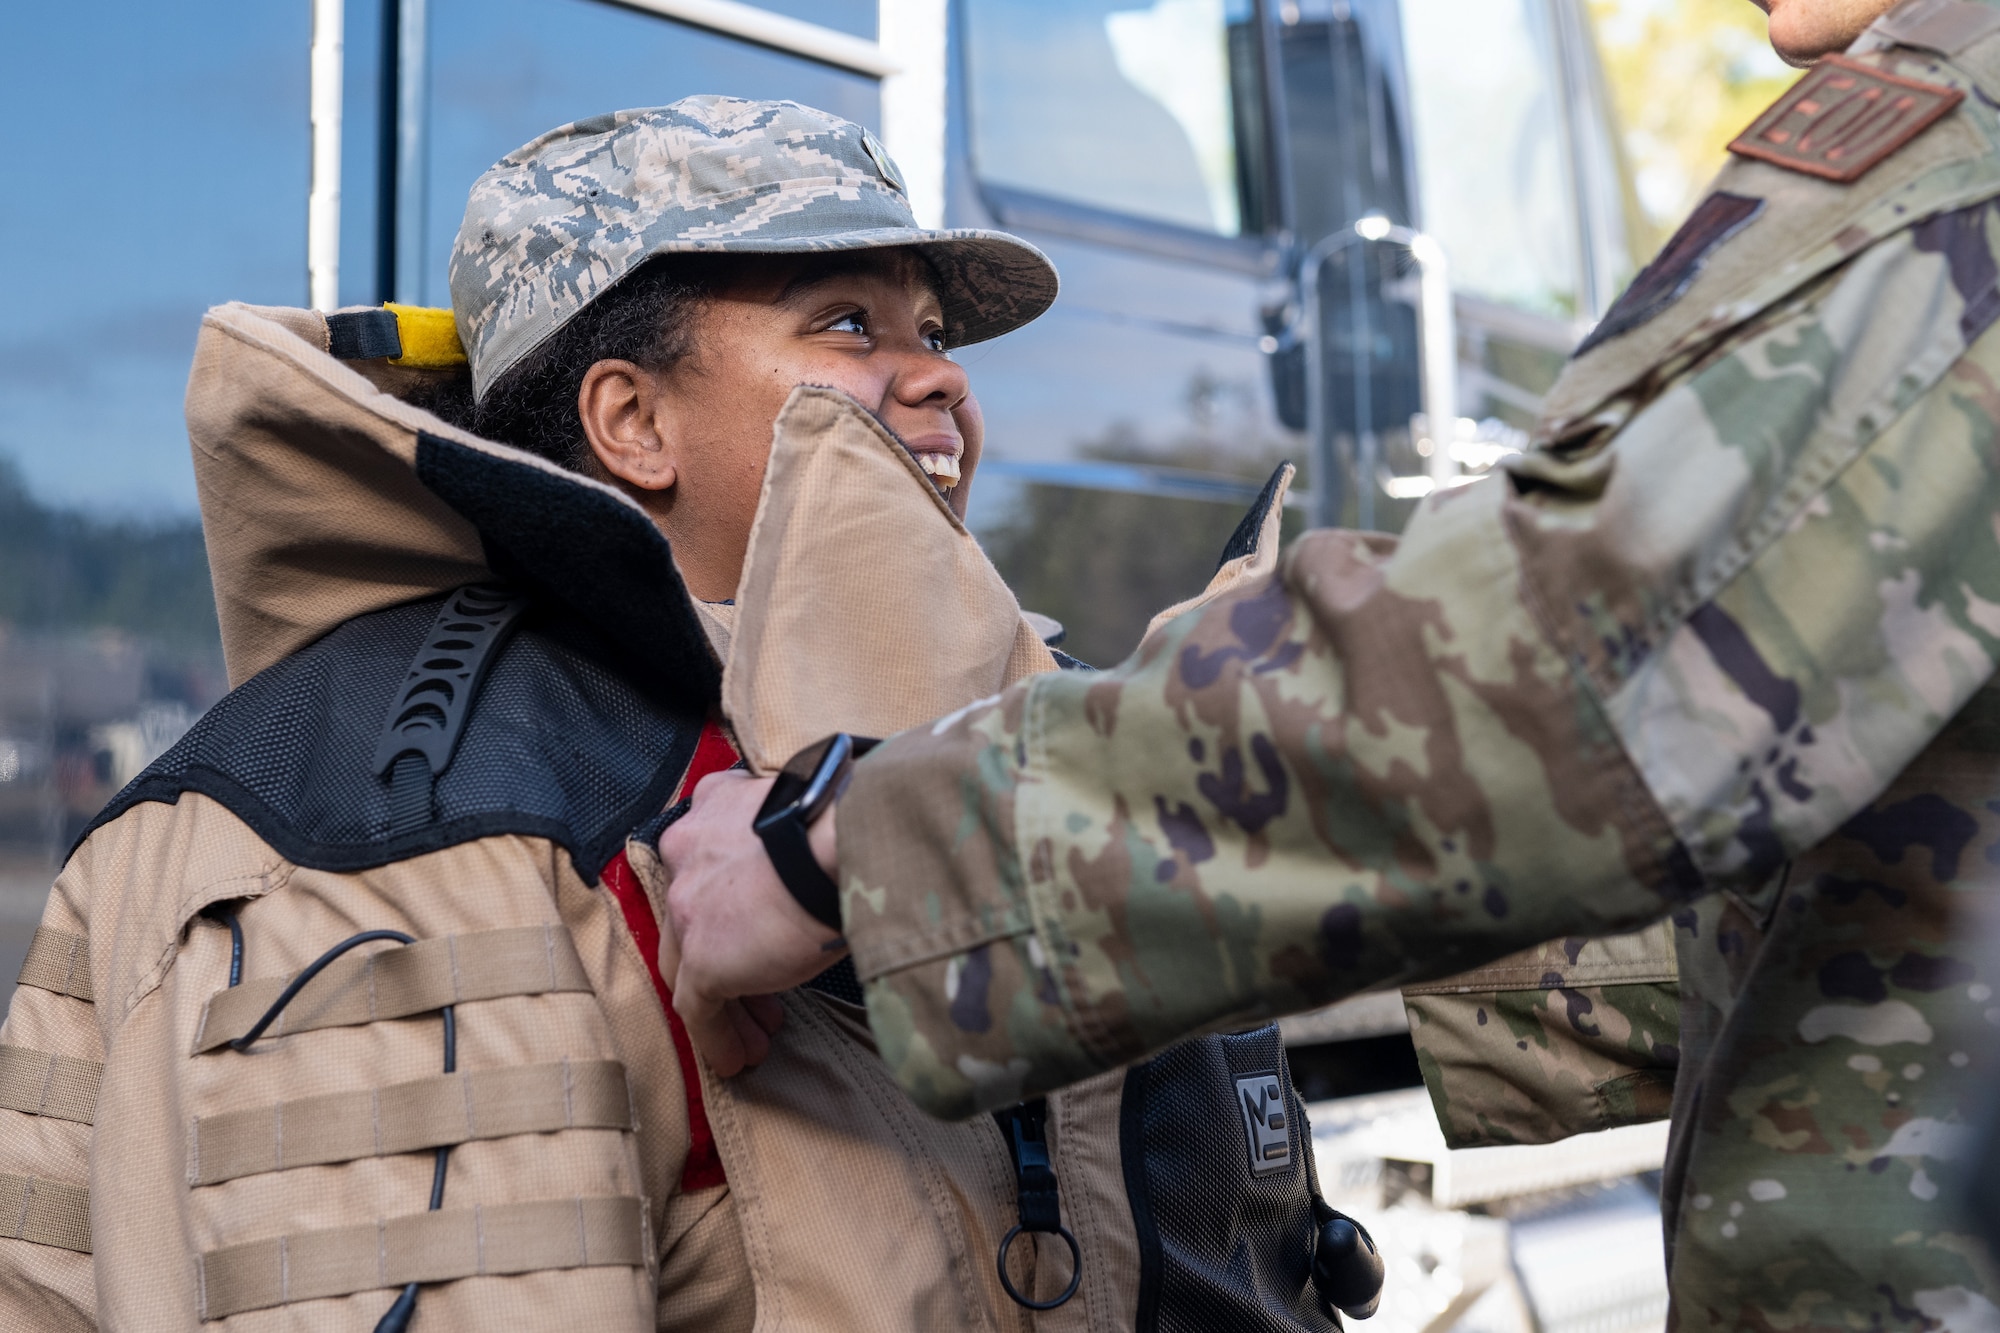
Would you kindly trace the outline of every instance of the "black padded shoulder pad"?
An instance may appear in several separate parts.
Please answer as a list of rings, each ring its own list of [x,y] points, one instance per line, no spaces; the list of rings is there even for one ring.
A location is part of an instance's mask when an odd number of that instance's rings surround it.
[[[244,683],[202,717],[184,738],[113,799],[82,837],[143,801],[175,803],[185,791],[201,792],[223,804],[289,861],[336,873],[362,870],[485,837],[511,835],[546,837],[566,848],[581,878],[593,883],[631,829],[662,809],[692,757],[704,720],[701,708],[675,709],[638,690],[572,637],[567,621],[531,609],[494,662],[465,723],[451,763],[436,780],[429,822],[394,833],[390,779],[374,763],[385,714],[445,599],[433,598],[356,618]]]
[[[416,465],[421,482],[479,529],[493,573],[529,595],[541,613],[562,621],[564,632],[589,654],[616,666],[633,684],[673,711],[703,713],[720,702],[721,674],[663,536],[642,513],[567,474],[419,432]]]

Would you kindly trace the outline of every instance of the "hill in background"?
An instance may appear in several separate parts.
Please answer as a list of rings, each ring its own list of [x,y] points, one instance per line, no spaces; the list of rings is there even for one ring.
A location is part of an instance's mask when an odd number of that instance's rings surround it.
[[[159,522],[105,519],[41,505],[28,493],[13,465],[0,458],[0,880],[23,874],[33,883],[110,796],[169,745],[227,688],[200,524],[192,520]]]
[[[190,659],[219,658],[219,636],[201,528],[195,519],[161,522],[104,519],[43,506],[29,494],[12,460],[0,458],[0,622],[20,631],[116,630],[151,640],[167,652]]]

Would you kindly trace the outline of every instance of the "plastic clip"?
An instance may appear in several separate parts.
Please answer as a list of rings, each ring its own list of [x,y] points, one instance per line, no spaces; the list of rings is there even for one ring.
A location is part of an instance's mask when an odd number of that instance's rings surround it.
[[[1015,1164],[1019,1222],[1008,1231],[1000,1243],[996,1260],[1000,1282],[1007,1295],[1024,1309],[1046,1311],[1060,1307],[1072,1298],[1080,1286],[1082,1264],[1080,1248],[1074,1236],[1060,1221],[1059,1187],[1046,1141],[1047,1100],[1038,1098],[994,1113],[994,1117],[1008,1143]],[[1021,1294],[1009,1274],[1007,1262],[1011,1245],[1023,1231],[1058,1235],[1067,1245],[1072,1259],[1072,1272],[1066,1288],[1052,1300],[1038,1301]]]

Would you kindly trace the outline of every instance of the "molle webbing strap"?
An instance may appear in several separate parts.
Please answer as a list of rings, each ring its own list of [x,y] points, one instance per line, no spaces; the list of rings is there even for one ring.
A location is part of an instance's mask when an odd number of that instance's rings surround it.
[[[550,924],[429,938],[401,948],[343,956],[314,978],[265,1032],[272,1036],[414,1016],[455,1004],[503,997],[558,992],[589,992],[592,988],[566,927]],[[209,1052],[247,1033],[291,981],[289,975],[248,980],[212,995],[196,1034],[193,1053]]]
[[[566,1061],[443,1075],[383,1087],[323,1095],[196,1119],[192,1124],[188,1175],[191,1185],[208,1185],[252,1174],[417,1151],[476,1140],[578,1128],[631,1129],[633,1120],[625,1070],[617,1061]]]
[[[0,1238],[14,1239],[88,1254],[92,1249],[87,1188],[39,1177],[0,1173]]]
[[[87,1001],[93,1000],[88,943],[85,937],[45,927],[36,930],[22,965],[17,984],[30,986]]]
[[[0,1108],[86,1124],[93,1123],[103,1066],[99,1063],[12,1045],[0,1045]]]
[[[444,1282],[466,1277],[601,1266],[644,1266],[647,1261],[641,1199],[633,1197],[578,1197],[499,1205],[480,1205],[380,1219],[372,1223],[275,1237],[205,1252],[198,1261],[202,1321],[216,1320],[247,1311],[422,1282]]]

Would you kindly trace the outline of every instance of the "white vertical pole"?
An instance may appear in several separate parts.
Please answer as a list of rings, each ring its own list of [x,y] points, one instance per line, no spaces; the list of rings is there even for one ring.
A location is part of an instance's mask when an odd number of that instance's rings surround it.
[[[1432,447],[1427,470],[1436,486],[1442,488],[1460,471],[1453,447],[1458,438],[1457,355],[1455,316],[1447,262],[1441,245],[1429,234],[1414,234],[1405,241],[1419,266],[1419,286],[1421,356],[1421,394]]]
[[[307,253],[309,304],[319,310],[333,310],[339,303],[344,0],[313,0],[310,84],[311,167],[307,227]]]
[[[400,0],[398,46],[398,136],[397,147],[395,300],[402,304],[424,305],[426,297],[427,170],[429,87],[427,0]]]
[[[917,224],[924,227],[941,227],[944,221],[946,190],[947,0],[878,0],[878,45],[897,70],[881,79],[881,116],[884,143],[904,175]]]

